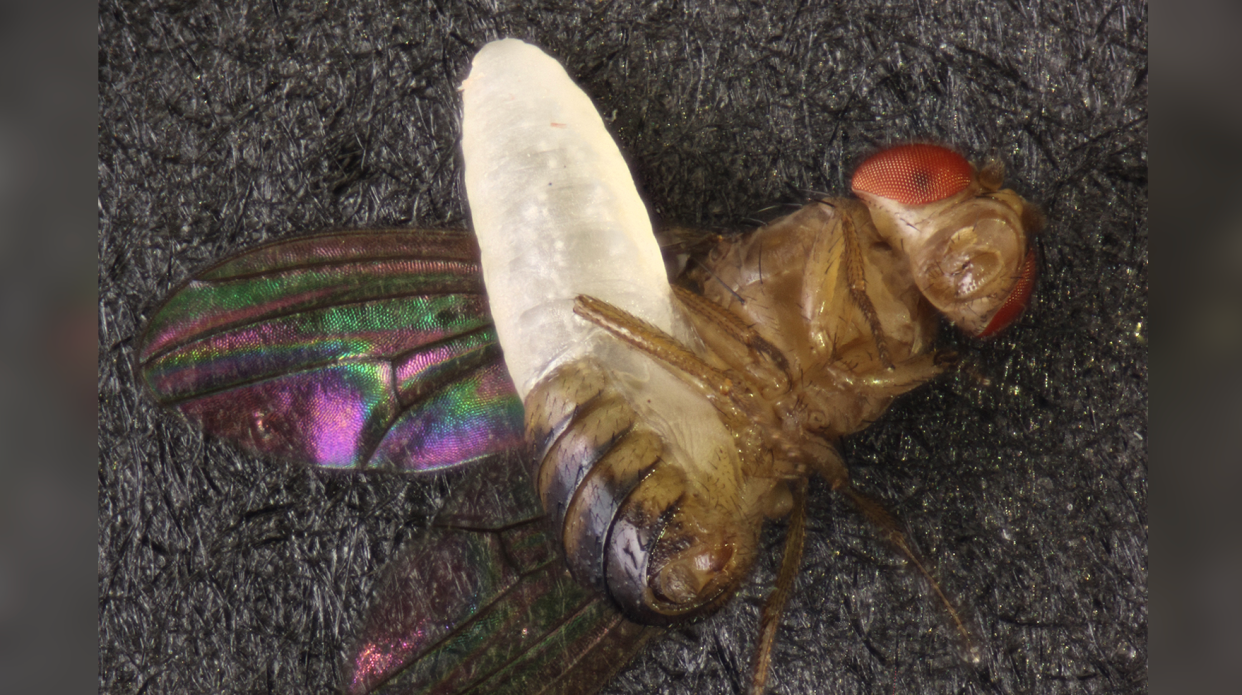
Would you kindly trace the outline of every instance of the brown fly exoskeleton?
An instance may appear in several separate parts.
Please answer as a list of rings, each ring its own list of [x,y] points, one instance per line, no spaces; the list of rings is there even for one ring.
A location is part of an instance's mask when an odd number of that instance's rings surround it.
[[[755,504],[742,517],[757,520],[791,514],[778,582],[764,609],[754,665],[753,692],[763,691],[777,623],[800,562],[805,524],[806,480],[816,473],[842,494],[927,577],[973,656],[976,650],[967,626],[917,554],[899,523],[880,503],[854,488],[837,448],[841,438],[870,424],[899,396],[940,373],[953,356],[937,354],[933,342],[939,312],[972,335],[989,336],[1018,318],[1032,291],[1035,263],[1029,238],[1039,225],[1038,211],[1010,189],[1000,190],[1000,168],[977,170],[952,151],[932,145],[908,145],[885,150],[861,164],[852,186],[862,199],[820,200],[748,234],[722,242],[687,268],[674,292],[699,341],[685,346],[656,327],[592,297],[579,296],[574,312],[651,358],[711,402],[735,440],[747,478],[769,481],[762,494],[740,495]],[[755,550],[717,525],[675,524],[680,535],[697,530],[711,538],[677,536],[677,546],[712,549],[691,557],[663,558],[654,553],[641,575],[626,580],[652,585],[657,597],[673,594],[697,608],[714,609],[746,573]],[[643,592],[612,589],[612,595],[643,596]],[[730,485],[728,477],[694,484]],[[642,618],[648,609],[626,609],[627,614]],[[736,491],[721,490],[721,497],[737,497]]]

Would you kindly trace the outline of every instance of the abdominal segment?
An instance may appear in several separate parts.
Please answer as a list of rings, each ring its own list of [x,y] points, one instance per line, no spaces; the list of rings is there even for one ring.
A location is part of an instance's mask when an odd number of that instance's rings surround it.
[[[741,470],[736,450],[709,403],[691,387],[637,351],[611,341],[617,349],[611,360],[588,358],[564,364],[541,380],[526,398],[527,434],[533,450],[534,478],[554,531],[562,536],[569,571],[580,582],[610,596],[630,619],[647,624],[679,622],[710,612],[731,596],[753,561],[762,514],[752,511],[759,495],[750,489],[755,482]],[[716,429],[726,437],[713,438]]]

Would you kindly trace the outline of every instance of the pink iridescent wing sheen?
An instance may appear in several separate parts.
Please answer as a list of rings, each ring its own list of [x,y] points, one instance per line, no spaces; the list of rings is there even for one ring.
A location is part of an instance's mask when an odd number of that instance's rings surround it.
[[[347,693],[494,692],[563,694],[591,692],[610,677],[654,631],[624,620],[607,601],[570,579],[531,482],[523,436],[522,409],[503,362],[488,312],[473,237],[457,232],[371,231],[317,235],[263,246],[212,267],[173,294],[151,319],[139,351],[141,372],[156,401],[179,410],[206,430],[258,455],[326,466],[431,471],[474,461],[474,467],[429,529],[386,565],[347,669]]]
[[[506,371],[488,311],[474,239],[466,233],[395,230],[322,234],[263,246],[212,267],[175,292],[150,320],[139,354],[141,372],[156,401],[179,410],[205,430],[258,455],[326,466],[426,471],[449,467],[523,446],[522,407]]]

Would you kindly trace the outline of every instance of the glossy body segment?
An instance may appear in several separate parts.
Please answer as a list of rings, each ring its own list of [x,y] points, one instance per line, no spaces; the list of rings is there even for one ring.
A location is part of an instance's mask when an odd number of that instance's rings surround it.
[[[474,242],[466,233],[405,231],[337,232],[266,245],[211,268],[173,294],[152,318],[138,354],[143,377],[159,403],[175,407],[208,432],[233,441],[257,454],[335,467],[380,467],[423,470],[452,466],[521,445],[521,410],[498,348],[482,288]]]

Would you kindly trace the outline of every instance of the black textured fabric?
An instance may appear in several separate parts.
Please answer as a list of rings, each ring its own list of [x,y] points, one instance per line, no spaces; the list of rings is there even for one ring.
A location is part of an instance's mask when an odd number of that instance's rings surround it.
[[[1147,9],[1144,3],[852,2],[817,6],[789,3],[520,3],[110,2],[100,6],[100,691],[111,693],[322,693],[338,686],[344,657],[382,565],[426,520],[453,480],[328,473],[251,459],[155,407],[138,387],[132,367],[135,336],[158,301],[196,270],[256,242],[332,228],[467,226],[458,142],[458,85],[475,50],[488,40],[511,35],[539,44],[563,61],[609,122],[656,218],[711,230],[743,229],[772,205],[802,202],[810,191],[843,194],[854,164],[881,144],[918,138],[952,144],[976,161],[993,155],[1007,164],[1009,184],[1044,208],[1050,224],[1037,241],[1044,260],[1032,310],[1008,333],[988,343],[943,333],[963,354],[961,369],[911,394],[845,448],[856,483],[892,506],[979,634],[981,661],[971,664],[923,581],[824,485],[812,485],[806,560],[778,635],[771,686],[780,693],[1135,693],[1147,690],[1147,136]],[[780,528],[773,528],[755,577],[721,615],[675,632],[637,658],[604,692],[744,693],[759,609],[779,562]]]

